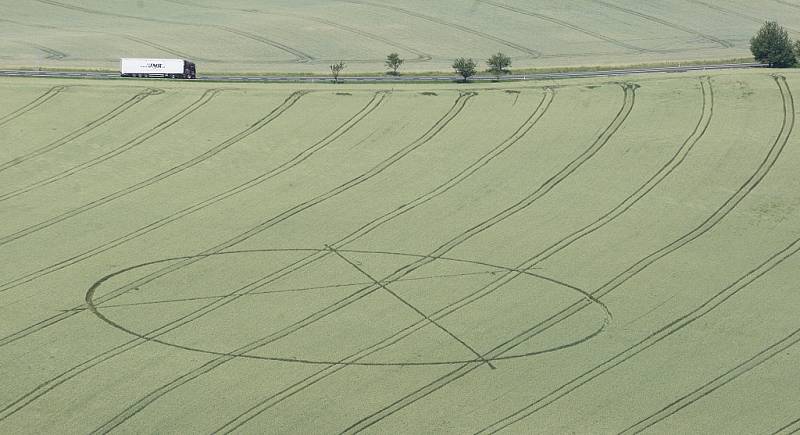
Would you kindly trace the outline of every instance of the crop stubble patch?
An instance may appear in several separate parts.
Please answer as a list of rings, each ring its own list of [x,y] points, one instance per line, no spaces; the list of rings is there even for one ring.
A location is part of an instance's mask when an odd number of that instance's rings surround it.
[[[139,264],[125,268],[104,276],[98,280],[88,289],[85,297],[88,310],[108,325],[141,339],[180,349],[207,354],[259,360],[293,362],[297,363],[346,366],[418,366],[451,365],[469,363],[486,363],[490,361],[523,358],[560,350],[585,342],[590,338],[596,337],[610,321],[611,316],[606,307],[595,299],[586,291],[555,279],[529,271],[518,270],[511,267],[496,265],[474,260],[445,257],[437,257],[436,262],[450,263],[475,267],[477,271],[485,271],[487,267],[505,272],[519,272],[531,281],[552,283],[563,291],[575,294],[599,309],[602,314],[597,327],[590,329],[588,336],[570,337],[569,341],[547,348],[499,356],[495,358],[457,359],[414,361],[379,361],[375,362],[355,361],[339,361],[333,354],[329,360],[325,360],[278,356],[255,355],[246,353],[232,353],[203,348],[188,346],[154,337],[138,332],[123,324],[112,319],[104,312],[102,302],[98,303],[98,292],[106,282],[114,278],[144,267],[177,261],[215,256],[273,254],[320,253],[327,252],[327,248],[319,249],[307,248],[271,249],[225,251],[216,253],[161,259]],[[425,255],[383,251],[373,251],[342,249],[336,251],[348,254],[360,255],[362,259],[372,257],[396,256],[419,259],[429,257]],[[146,304],[149,307],[158,306],[159,300],[148,300]],[[456,274],[442,279],[452,279],[465,276],[464,274]],[[534,284],[531,289],[532,294],[539,290]],[[231,296],[219,296],[220,300]]]

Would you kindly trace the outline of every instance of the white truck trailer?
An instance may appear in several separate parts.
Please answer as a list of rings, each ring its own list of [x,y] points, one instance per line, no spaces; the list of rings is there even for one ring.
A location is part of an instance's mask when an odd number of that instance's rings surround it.
[[[120,68],[121,76],[126,77],[150,77],[177,78],[196,79],[195,63],[189,61],[180,59],[156,59],[134,58],[122,58],[120,62]]]

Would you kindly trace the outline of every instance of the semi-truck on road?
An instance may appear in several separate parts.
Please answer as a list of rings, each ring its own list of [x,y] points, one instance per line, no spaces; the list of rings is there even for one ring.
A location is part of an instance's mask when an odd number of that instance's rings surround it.
[[[196,74],[195,64],[187,60],[177,59],[156,59],[134,58],[122,58],[120,62],[120,71],[122,77],[148,77],[196,79]]]

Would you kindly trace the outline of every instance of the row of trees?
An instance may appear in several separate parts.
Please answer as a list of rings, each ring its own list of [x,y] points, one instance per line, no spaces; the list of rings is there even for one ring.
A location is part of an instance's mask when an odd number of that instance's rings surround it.
[[[765,23],[758,32],[751,40],[750,49],[755,59],[759,62],[765,63],[772,67],[788,67],[795,66],[800,58],[800,40],[792,42],[786,30],[776,22],[771,21]],[[495,75],[499,79],[501,75],[510,73],[511,58],[500,51],[490,57],[486,62],[487,67],[486,71]],[[462,57],[455,60],[452,67],[466,81],[477,73],[477,63],[471,58]],[[385,63],[387,68],[391,70],[388,74],[399,75],[398,70],[405,61],[396,53],[392,53],[387,56]],[[329,65],[335,82],[338,82],[338,78],[345,65],[343,61]]]
[[[488,68],[486,71],[491,73],[499,79],[501,75],[510,73],[511,58],[500,51],[490,57],[486,62]],[[474,60],[461,57],[455,60],[452,66],[455,71],[466,81],[471,77],[477,73],[477,65]],[[387,56],[385,64],[390,71],[389,74],[394,75],[399,75],[398,69],[405,61],[396,53],[392,53]],[[339,73],[345,68],[345,64],[342,60],[337,63],[329,65],[335,83],[338,82]]]
[[[771,67],[790,67],[795,66],[800,58],[800,41],[792,42],[786,30],[776,22],[771,21],[765,23],[754,37],[750,40],[750,49],[755,59],[759,62],[768,64]]]

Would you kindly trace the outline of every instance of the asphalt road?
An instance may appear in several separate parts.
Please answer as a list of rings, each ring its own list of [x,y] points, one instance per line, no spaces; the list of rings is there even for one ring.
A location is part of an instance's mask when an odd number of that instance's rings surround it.
[[[767,65],[756,63],[742,63],[740,64],[724,64],[622,69],[598,71],[581,71],[554,73],[512,74],[502,76],[502,81],[550,80],[571,78],[608,77],[655,73],[678,73],[692,71],[761,68]],[[199,77],[195,80],[204,81],[249,82],[301,82],[305,83],[326,82],[332,81],[332,77],[316,76],[256,76],[215,75],[206,77]],[[43,71],[8,70],[0,70],[0,76],[80,78],[142,80],[134,78],[124,78],[116,73],[93,72]],[[343,83],[378,82],[449,82],[458,80],[461,76],[451,75],[429,76],[416,76],[411,74],[396,76],[356,76],[340,77],[339,81]],[[480,75],[471,77],[469,81],[489,81],[496,80],[495,76]]]

